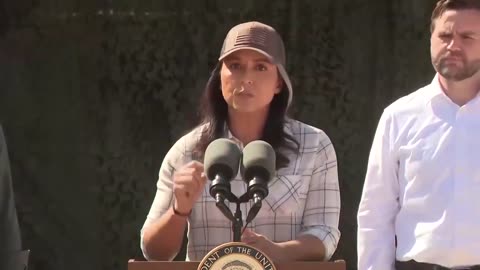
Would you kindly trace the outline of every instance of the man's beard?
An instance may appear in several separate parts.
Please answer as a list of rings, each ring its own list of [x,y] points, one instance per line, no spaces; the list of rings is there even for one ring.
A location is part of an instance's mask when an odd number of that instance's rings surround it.
[[[439,56],[432,61],[436,71],[445,78],[449,80],[458,81],[462,81],[466,79],[470,78],[476,74],[480,69],[480,59],[468,62],[463,55],[451,55],[445,54]],[[448,58],[453,56],[460,59],[461,65],[456,65],[448,62]]]

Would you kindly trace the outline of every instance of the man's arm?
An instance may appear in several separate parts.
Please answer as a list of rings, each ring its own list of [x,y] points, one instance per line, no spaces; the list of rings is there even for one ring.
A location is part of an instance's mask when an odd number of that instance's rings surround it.
[[[399,194],[398,177],[398,163],[393,152],[392,145],[393,143],[391,118],[385,111],[379,122],[372,146],[370,154],[365,182],[357,216],[358,222],[357,253],[358,251],[358,270],[394,270],[395,258],[395,219],[399,209],[399,205],[398,198]]]

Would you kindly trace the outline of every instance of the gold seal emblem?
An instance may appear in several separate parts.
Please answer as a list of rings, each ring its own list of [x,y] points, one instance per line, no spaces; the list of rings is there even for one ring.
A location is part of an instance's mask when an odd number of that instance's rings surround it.
[[[217,247],[211,251],[203,258],[198,267],[197,270],[276,270],[276,269],[271,259],[259,250],[246,244],[239,242],[230,242]]]

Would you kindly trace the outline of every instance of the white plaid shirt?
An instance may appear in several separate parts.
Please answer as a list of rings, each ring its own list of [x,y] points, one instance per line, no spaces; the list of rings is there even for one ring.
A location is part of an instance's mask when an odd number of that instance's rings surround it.
[[[326,249],[326,260],[330,258],[336,249],[340,234],[338,227],[340,207],[340,197],[338,179],[336,154],[333,146],[327,135],[321,130],[298,121],[289,119],[285,127],[286,132],[293,136],[299,143],[299,154],[295,154],[291,151],[286,152],[290,161],[287,167],[277,170],[276,174],[269,183],[269,194],[264,200],[261,209],[254,220],[247,227],[275,242],[282,242],[295,239],[301,235],[308,234],[313,235],[321,239]],[[233,240],[232,224],[230,220],[225,217],[215,205],[215,199],[209,195],[209,182],[199,200],[194,206],[188,220],[188,237],[187,256],[186,260],[199,261],[211,250],[219,245]],[[143,230],[154,222],[173,205],[173,173],[182,166],[192,160],[192,151],[200,136],[202,128],[200,127],[187,134],[177,141],[167,154],[160,169],[156,195],[141,233],[141,246],[144,256],[148,259],[143,243]],[[239,197],[247,191],[247,184],[238,176],[230,182],[232,193]],[[244,223],[252,203],[241,204],[241,209]],[[243,145],[227,130],[225,137],[234,140],[242,150]],[[230,208],[233,214],[236,208],[236,203],[230,203]]]

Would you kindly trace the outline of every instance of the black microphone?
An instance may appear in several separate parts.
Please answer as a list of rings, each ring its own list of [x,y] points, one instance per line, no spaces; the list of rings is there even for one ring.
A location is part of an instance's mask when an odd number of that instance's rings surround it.
[[[261,207],[262,201],[268,194],[268,183],[275,173],[276,169],[276,157],[275,152],[271,145],[264,141],[257,140],[251,142],[244,147],[243,154],[242,165],[243,179],[248,183],[247,192],[250,198],[253,199],[254,204],[247,216],[247,223],[253,220],[253,219],[257,214]]]
[[[230,188],[230,181],[236,176],[240,164],[241,152],[237,145],[229,139],[221,138],[216,140],[215,140],[209,144],[205,152],[204,159],[204,166],[206,175],[209,180],[212,181],[209,191],[211,196],[215,198],[216,204],[224,214],[224,215],[229,217],[232,216],[231,212],[225,204],[225,199],[229,199],[229,201],[233,201],[233,195]]]

